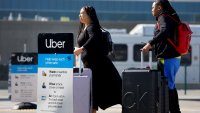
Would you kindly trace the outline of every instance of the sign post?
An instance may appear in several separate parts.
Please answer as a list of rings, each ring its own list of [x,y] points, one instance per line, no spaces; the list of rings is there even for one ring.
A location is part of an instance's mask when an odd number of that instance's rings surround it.
[[[37,98],[37,113],[73,113],[73,67],[74,61],[73,48],[73,34],[71,33],[42,33],[38,35],[38,69]]]

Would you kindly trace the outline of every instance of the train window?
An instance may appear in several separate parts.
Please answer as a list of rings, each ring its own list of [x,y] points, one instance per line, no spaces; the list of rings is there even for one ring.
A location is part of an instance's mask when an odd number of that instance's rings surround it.
[[[114,55],[112,58],[110,55],[111,60],[114,61],[127,61],[128,53],[128,48],[126,44],[114,44]]]
[[[140,49],[145,45],[143,44],[135,44],[133,48],[133,55],[134,53],[133,58],[134,61],[139,61],[140,63],[141,59],[141,53]],[[153,61],[157,61],[154,50],[152,52],[152,59]],[[147,53],[148,54],[144,54],[144,61],[149,61],[149,54]]]
[[[4,81],[8,80],[8,65],[6,65],[0,64],[0,81]]]
[[[189,54],[182,55],[181,60],[181,66],[190,66],[192,61],[191,62],[192,58],[192,48],[191,45],[188,53]]]

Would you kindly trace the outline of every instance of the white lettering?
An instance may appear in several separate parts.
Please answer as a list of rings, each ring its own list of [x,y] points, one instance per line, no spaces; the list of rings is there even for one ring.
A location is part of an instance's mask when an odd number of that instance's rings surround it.
[[[21,56],[17,56],[17,61],[20,62],[32,62],[33,58],[34,57],[27,57]]]
[[[52,39],[49,40],[49,42],[49,44],[47,39],[46,38],[45,41],[45,46],[48,48],[64,48],[65,41],[59,41],[57,42]]]

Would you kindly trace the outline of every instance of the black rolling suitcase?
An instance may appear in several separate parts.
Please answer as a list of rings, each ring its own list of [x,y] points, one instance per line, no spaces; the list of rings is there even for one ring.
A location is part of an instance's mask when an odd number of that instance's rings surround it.
[[[122,73],[122,113],[167,113],[168,111],[168,101],[167,102],[164,100],[168,100],[168,94],[166,92],[167,84],[166,79],[165,79],[161,76],[161,72],[157,70],[152,70],[151,67],[152,58],[151,57],[151,52],[150,50],[149,57],[149,64],[150,68],[143,68],[143,54],[141,51],[141,68],[137,68],[125,69]]]

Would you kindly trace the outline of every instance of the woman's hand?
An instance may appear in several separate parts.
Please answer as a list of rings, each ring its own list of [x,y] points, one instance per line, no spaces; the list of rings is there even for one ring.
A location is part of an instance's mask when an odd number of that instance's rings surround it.
[[[78,56],[80,54],[83,52],[84,48],[82,46],[81,48],[75,47],[74,54]]]
[[[152,48],[150,44],[148,43],[141,49],[139,49],[145,53],[147,53],[149,50],[150,49]]]

